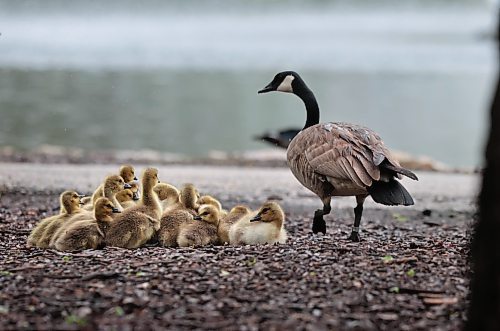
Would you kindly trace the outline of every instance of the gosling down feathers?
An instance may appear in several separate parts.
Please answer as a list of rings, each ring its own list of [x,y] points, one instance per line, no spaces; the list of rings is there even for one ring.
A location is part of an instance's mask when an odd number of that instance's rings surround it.
[[[218,230],[219,239],[222,244],[230,243],[229,236],[229,231],[231,226],[245,216],[251,213],[251,210],[244,206],[239,205],[232,208],[228,214],[219,221]]]
[[[97,200],[96,203],[93,219],[85,220],[73,223],[66,230],[56,241],[54,245],[57,250],[64,251],[78,251],[86,249],[96,249],[101,247],[104,243],[105,235],[109,226],[113,220],[112,215],[114,213],[119,213],[119,209],[115,208],[109,199],[102,197]]]
[[[283,211],[277,203],[273,202],[266,202],[261,207],[257,213],[248,214],[236,222],[230,227],[229,234],[229,240],[231,245],[247,245],[264,244],[285,243],[287,239],[287,234],[284,225],[285,216]]]
[[[37,246],[44,232],[51,222],[57,219],[62,218],[68,218],[80,210],[79,206],[80,201],[77,206],[75,195],[79,195],[75,192],[71,191],[64,191],[60,196],[60,214],[51,216],[44,219],[39,222],[32,231],[27,239],[27,243],[29,247]],[[80,200],[83,196],[80,195]]]
[[[359,230],[363,208],[363,204],[367,196],[371,196],[374,201],[386,205],[413,205],[414,201],[410,194],[396,179],[401,179],[401,175],[417,180],[417,176],[409,170],[402,168],[386,147],[380,137],[373,131],[367,128],[352,124],[331,122],[319,124],[320,113],[318,104],[313,93],[298,74],[292,71],[285,71],[277,74],[269,84],[257,93],[265,93],[273,91],[278,91],[296,94],[304,102],[307,115],[305,126],[290,143],[287,150],[287,162],[292,172],[301,184],[318,196],[323,201],[323,208],[316,210],[313,220],[312,231],[326,233],[326,224],[322,216],[329,214],[331,210],[331,196],[356,196],[357,205],[354,210],[355,218],[353,227],[349,239],[353,241],[360,241]]]
[[[157,168],[148,168],[144,170],[142,178],[142,190],[141,197],[136,206],[126,209],[114,219],[109,228],[106,237],[106,245],[127,248],[137,248],[149,241],[154,234],[160,227],[160,218],[162,210],[157,195],[153,190],[155,185],[159,182]]]
[[[177,241],[178,247],[202,246],[218,244],[219,240],[217,230],[219,219],[219,211],[212,205],[202,205],[199,209],[199,215],[194,216],[192,221],[183,223],[181,224]]]

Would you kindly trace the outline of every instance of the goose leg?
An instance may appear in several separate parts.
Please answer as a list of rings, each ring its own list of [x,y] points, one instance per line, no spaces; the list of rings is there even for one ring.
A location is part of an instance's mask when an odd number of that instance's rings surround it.
[[[331,211],[331,204],[330,206],[331,198],[329,197],[325,199],[323,199],[323,205],[324,203],[323,209],[319,209],[315,211],[312,230],[314,234],[321,232],[321,233],[326,234],[326,223],[324,220],[323,216],[329,214]]]
[[[363,195],[364,196],[356,196],[357,205],[354,209],[355,219],[354,218],[354,223],[350,237],[348,239],[354,242],[358,242],[360,241],[359,230],[361,219],[362,218],[363,206],[365,200],[367,196]]]

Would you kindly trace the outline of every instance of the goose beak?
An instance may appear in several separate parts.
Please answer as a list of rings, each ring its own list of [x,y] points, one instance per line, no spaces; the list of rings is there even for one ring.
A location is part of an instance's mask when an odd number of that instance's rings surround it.
[[[127,189],[131,188],[131,185],[127,183],[125,183],[124,186],[125,189]]]
[[[134,180],[135,181],[139,180],[138,179],[135,175]]]
[[[133,200],[135,201],[139,200],[139,197],[138,192],[134,192],[133,195]]]
[[[202,220],[201,216],[197,215],[193,216],[193,219],[196,220],[201,221]]]
[[[117,208],[113,208],[112,211],[114,213],[121,213]]]
[[[271,82],[270,84],[269,84],[265,87],[262,89],[258,91],[258,95],[259,94],[270,92],[275,90],[275,89],[272,84]]]
[[[251,219],[250,218],[250,222],[262,221],[261,220],[261,216],[262,215],[258,214],[256,216]]]

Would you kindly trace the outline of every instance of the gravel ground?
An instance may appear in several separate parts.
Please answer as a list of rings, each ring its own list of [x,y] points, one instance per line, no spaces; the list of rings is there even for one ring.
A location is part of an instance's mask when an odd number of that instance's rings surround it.
[[[0,167],[0,184],[3,188],[0,204],[0,329],[86,329],[90,330],[197,329],[288,330],[292,329],[331,330],[458,330],[464,321],[468,290],[467,269],[467,241],[469,225],[474,215],[473,202],[478,177],[470,175],[419,173],[420,183],[404,182],[419,202],[412,208],[387,208],[368,202],[365,208],[361,243],[345,241],[353,219],[353,199],[339,199],[333,205],[335,213],[327,218],[328,235],[310,235],[312,212],[320,203],[296,182],[286,169],[176,166],[160,166],[160,179],[174,183],[193,182],[204,192],[218,196],[226,208],[242,202],[255,207],[269,197],[281,199],[287,215],[286,227],[290,238],[287,244],[274,246],[212,247],[193,249],[171,249],[152,247],[130,250],[112,248],[71,254],[25,247],[27,235],[39,219],[58,210],[57,195],[62,189],[71,188],[88,193],[103,176],[114,171],[116,166],[76,166],[3,163]]]

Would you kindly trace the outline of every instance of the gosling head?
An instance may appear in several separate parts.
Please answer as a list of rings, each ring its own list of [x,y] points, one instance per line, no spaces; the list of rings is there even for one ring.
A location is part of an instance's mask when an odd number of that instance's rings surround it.
[[[121,176],[117,175],[112,175],[105,178],[104,187],[105,192],[110,191],[114,194],[115,194],[122,190],[126,188],[130,188],[130,185],[125,183],[124,179]]]
[[[237,205],[231,209],[229,213],[232,214],[242,214],[244,215],[250,213],[251,211],[248,207],[241,205]]]
[[[277,91],[297,94],[301,92],[302,89],[307,88],[305,84],[301,78],[296,72],[292,71],[284,71],[275,75],[272,81],[262,89],[258,91],[259,94],[273,91]]]
[[[284,219],[284,213],[281,207],[275,202],[265,202],[261,207],[258,212],[249,222],[262,222],[271,223],[273,222],[282,223]]]
[[[135,175],[135,170],[133,166],[131,165],[124,165],[120,167],[120,171],[119,173],[120,175],[124,180],[127,183],[131,182],[135,180],[138,180],[136,176]]]
[[[201,205],[199,209],[199,214],[193,217],[194,220],[197,220],[206,222],[217,226],[219,221],[219,212],[215,206],[211,205]]]
[[[100,220],[109,217],[114,213],[120,213],[120,212],[113,204],[108,198],[102,197],[101,196],[96,202],[94,210],[94,215],[96,220]]]
[[[161,182],[160,181],[158,175],[158,169],[154,168],[146,168],[143,172],[142,178],[142,182],[143,188],[153,188],[156,184]]]
[[[197,209],[197,200],[199,199],[200,195],[197,190],[193,184],[185,184],[181,190],[180,196],[181,202],[186,208],[193,209]]]
[[[71,214],[75,212],[80,209],[80,205],[82,204],[80,200],[82,196],[78,195],[78,193],[73,191],[64,191],[60,196],[60,203],[63,208],[64,212]]]
[[[119,203],[131,201],[135,200],[134,199],[134,194],[131,189],[124,189],[116,194],[116,198]]]
[[[203,205],[208,204],[213,206],[217,208],[219,212],[222,210],[222,206],[220,202],[216,199],[213,197],[209,195],[203,195],[205,196],[201,196],[197,201],[197,202],[199,205]]]
[[[179,191],[172,185],[164,183],[160,183],[155,186],[153,190],[156,192],[160,201],[166,201],[169,203],[174,203],[179,202]]]

